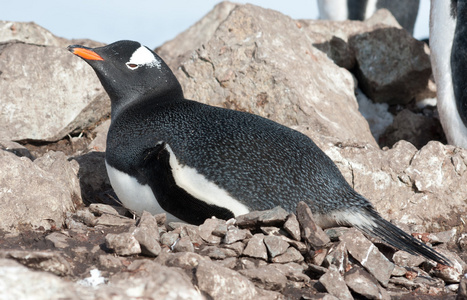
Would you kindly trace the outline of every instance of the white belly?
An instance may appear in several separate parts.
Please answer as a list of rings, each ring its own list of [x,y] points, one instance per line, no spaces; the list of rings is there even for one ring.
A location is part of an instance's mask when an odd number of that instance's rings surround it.
[[[147,185],[141,185],[135,178],[128,175],[127,174],[116,169],[111,166],[106,162],[107,172],[112,186],[119,199],[125,207],[133,211],[140,216],[143,211],[147,211],[153,215],[162,213],[166,213],[167,218],[167,222],[184,222],[164,210],[159,204],[155,197],[151,188]]]

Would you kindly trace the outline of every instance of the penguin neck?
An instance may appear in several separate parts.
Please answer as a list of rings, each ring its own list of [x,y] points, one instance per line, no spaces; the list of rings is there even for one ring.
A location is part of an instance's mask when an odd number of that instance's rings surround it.
[[[168,88],[163,90],[158,89],[154,89],[148,90],[146,94],[128,93],[127,95],[123,95],[119,97],[116,95],[111,95],[111,118],[114,119],[124,112],[126,110],[131,107],[141,105],[156,106],[161,105],[165,103],[177,101],[184,98],[183,92],[180,85],[177,80],[177,86],[172,86],[172,88]]]

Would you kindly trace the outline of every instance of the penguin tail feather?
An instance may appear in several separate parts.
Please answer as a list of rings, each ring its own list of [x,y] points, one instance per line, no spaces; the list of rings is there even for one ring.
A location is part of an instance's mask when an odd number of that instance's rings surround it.
[[[371,207],[366,207],[361,209],[363,210],[353,212],[349,217],[341,219],[340,223],[344,223],[357,228],[366,234],[380,239],[384,242],[396,248],[407,252],[414,255],[420,255],[426,258],[447,266],[453,266],[452,262],[444,256],[412,236],[408,234],[393,224],[381,217],[378,212]]]

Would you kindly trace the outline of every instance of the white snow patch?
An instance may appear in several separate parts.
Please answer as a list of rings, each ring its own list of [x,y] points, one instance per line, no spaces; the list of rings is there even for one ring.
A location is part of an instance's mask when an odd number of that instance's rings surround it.
[[[369,124],[371,132],[377,142],[380,136],[384,133],[387,127],[393,123],[394,118],[392,114],[388,110],[389,105],[386,103],[373,103],[360,89],[356,89],[356,95],[357,101],[359,105],[359,111],[367,121]]]

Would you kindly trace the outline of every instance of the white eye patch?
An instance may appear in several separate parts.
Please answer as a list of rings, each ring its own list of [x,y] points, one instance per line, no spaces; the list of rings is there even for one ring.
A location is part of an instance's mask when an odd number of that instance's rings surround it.
[[[161,62],[157,59],[156,58],[152,52],[145,47],[143,46],[142,46],[136,50],[132,55],[130,59],[126,64],[129,69],[133,70],[139,68],[140,66],[144,66],[152,68],[153,67],[161,68]]]

